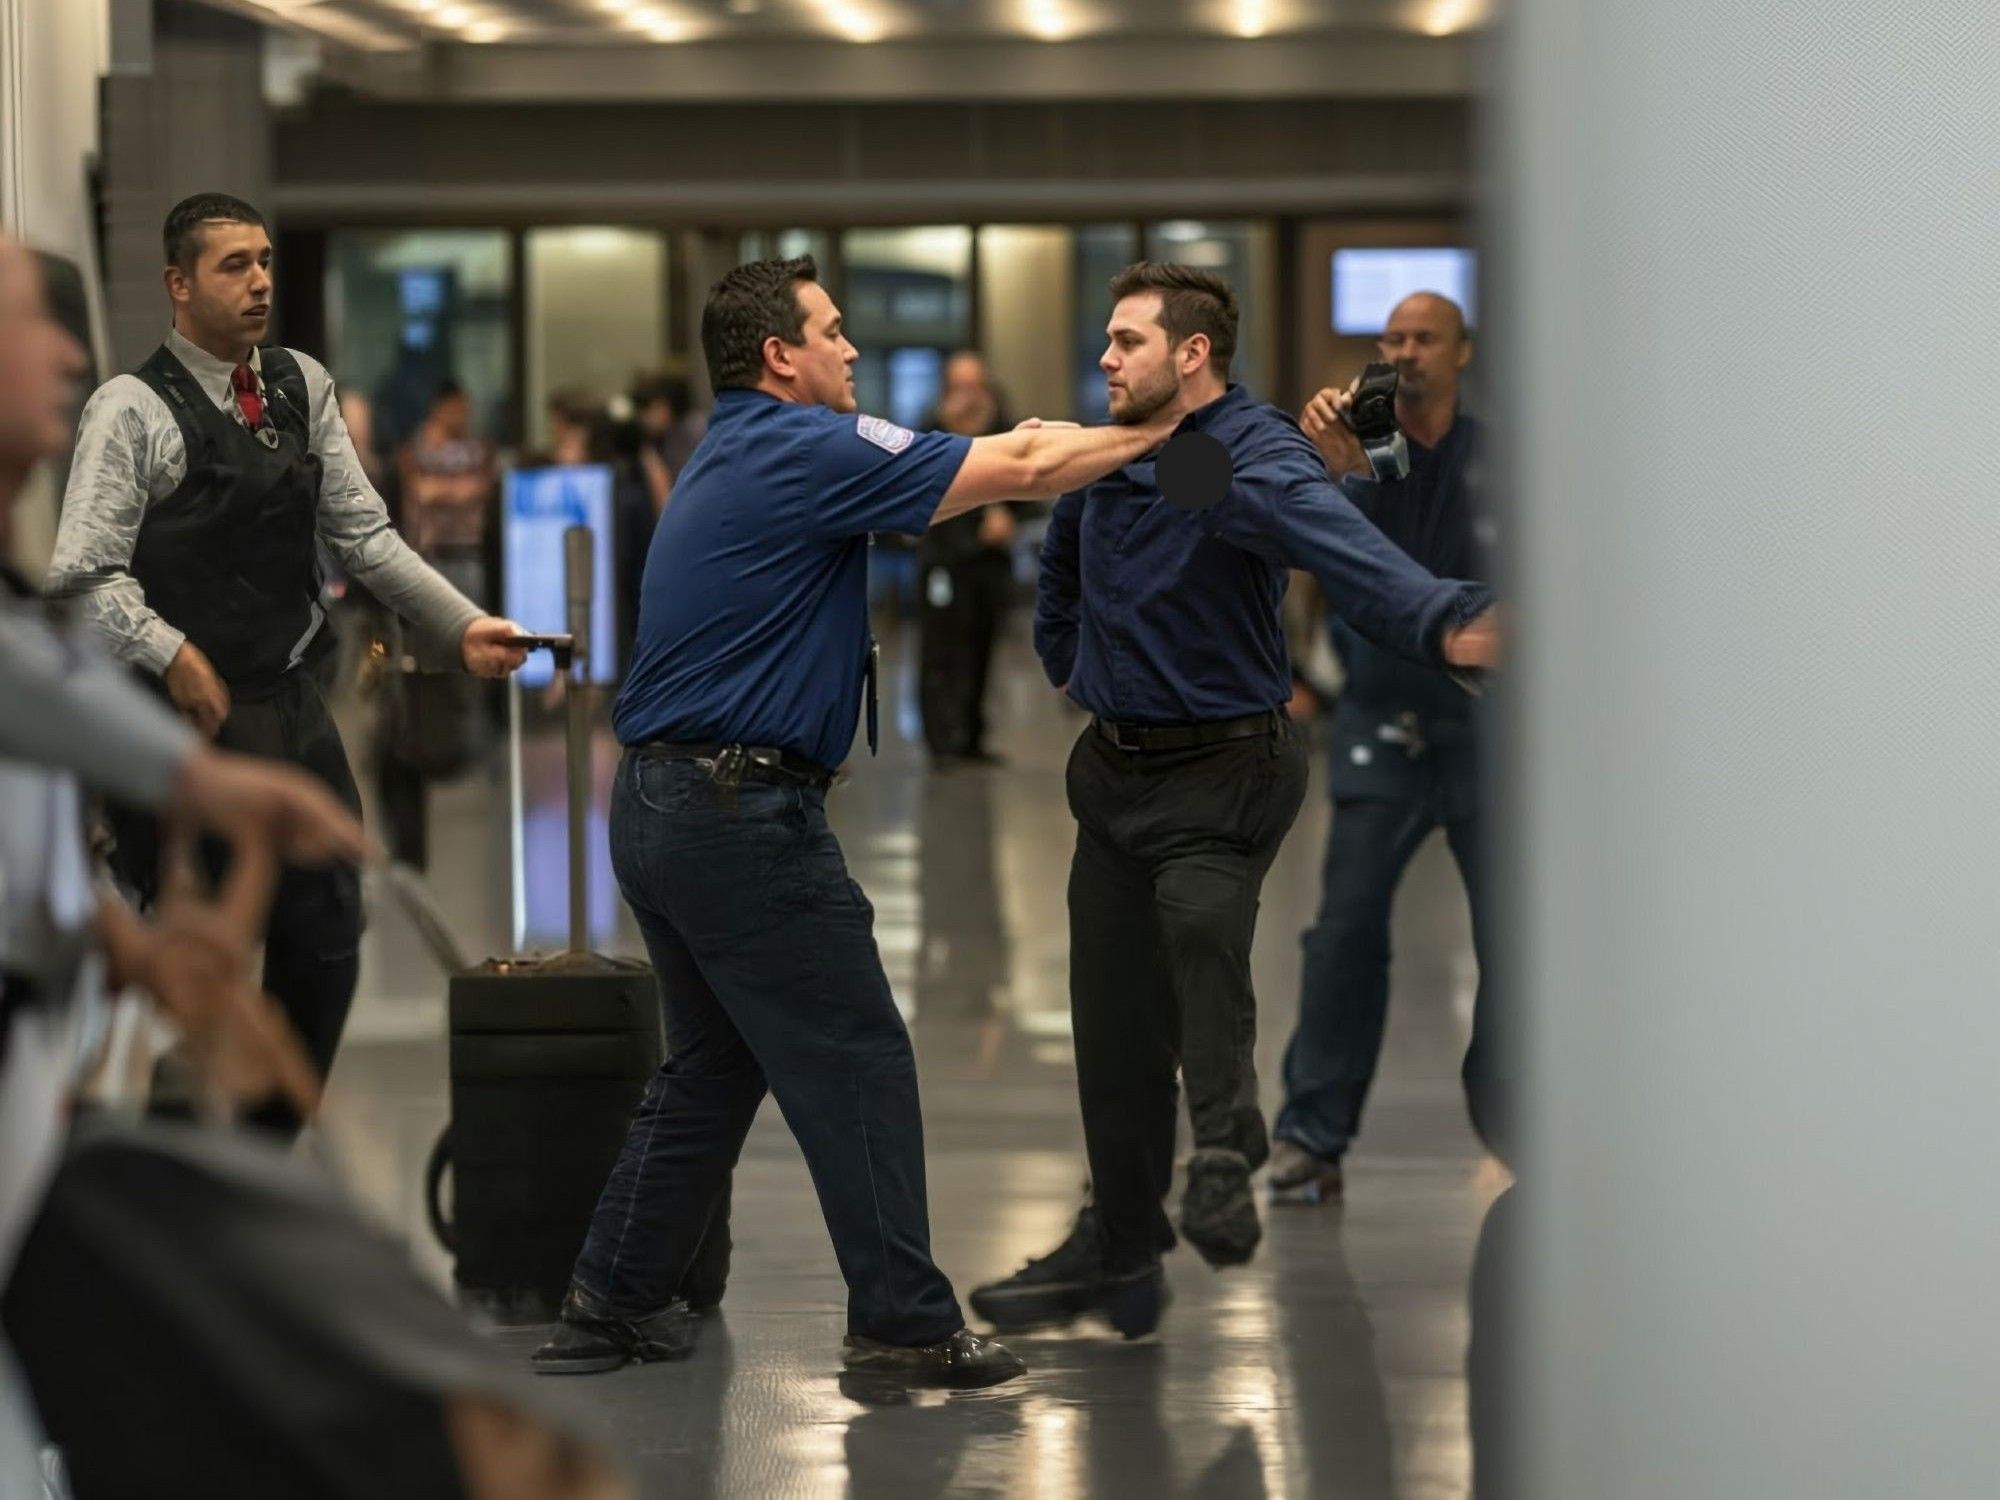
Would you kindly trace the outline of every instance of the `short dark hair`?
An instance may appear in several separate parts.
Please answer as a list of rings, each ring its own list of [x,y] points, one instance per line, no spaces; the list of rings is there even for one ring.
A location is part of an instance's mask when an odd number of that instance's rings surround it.
[[[1239,306],[1234,292],[1223,278],[1195,267],[1174,263],[1143,261],[1128,266],[1111,279],[1113,301],[1148,292],[1157,292],[1161,299],[1160,322],[1167,334],[1170,347],[1176,347],[1197,332],[1210,339],[1210,361],[1220,379],[1227,379],[1238,338]]]
[[[183,199],[170,210],[163,224],[162,237],[166,261],[185,271],[192,269],[201,249],[203,224],[216,221],[268,226],[257,209],[242,199],[224,193],[202,193]]]
[[[818,268],[812,255],[791,258],[759,260],[737,266],[712,286],[703,310],[701,337],[711,383],[715,389],[754,388],[762,374],[764,341],[774,336],[791,345],[803,345],[805,316],[794,287],[800,282],[818,282]]]
[[[455,379],[447,378],[440,381],[433,390],[432,404],[435,405],[449,399],[464,397],[466,392],[463,386]]]

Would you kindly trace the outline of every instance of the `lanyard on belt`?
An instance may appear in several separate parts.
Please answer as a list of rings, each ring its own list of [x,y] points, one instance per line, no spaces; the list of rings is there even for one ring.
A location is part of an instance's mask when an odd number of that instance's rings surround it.
[[[877,753],[879,724],[879,667],[880,655],[879,644],[871,635],[865,673],[866,689],[866,734],[869,751],[872,757]]]

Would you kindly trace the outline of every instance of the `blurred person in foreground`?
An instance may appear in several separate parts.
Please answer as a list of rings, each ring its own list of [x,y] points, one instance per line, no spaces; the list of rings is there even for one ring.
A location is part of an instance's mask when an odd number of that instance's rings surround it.
[[[1007,504],[987,507],[930,528],[918,543],[920,647],[919,686],[924,733],[933,764],[944,769],[958,762],[993,763],[997,760],[986,745],[985,703],[993,653],[1013,588],[1012,555],[1019,506]],[[1010,424],[983,356],[969,349],[952,355],[945,365],[941,396],[923,426],[974,438],[1004,431]]]
[[[1313,1203],[1339,1196],[1345,1188],[1341,1161],[1358,1131],[1381,1051],[1389,997],[1392,904],[1409,862],[1428,836],[1442,825],[1468,897],[1480,975],[1463,1078],[1476,1121],[1490,1129],[1495,1109],[1493,923],[1484,872],[1477,701],[1445,672],[1382,650],[1335,615],[1328,621],[1333,644],[1345,667],[1345,684],[1332,713],[1328,790],[1334,802],[1318,916],[1304,937],[1298,1021],[1284,1060],[1285,1102],[1274,1127],[1275,1145],[1267,1185],[1274,1201]],[[1461,407],[1461,381],[1474,352],[1461,307],[1440,294],[1418,291],[1393,308],[1380,341],[1381,355],[1399,371],[1396,418],[1409,446],[1410,470],[1404,478],[1377,481],[1354,434],[1341,419],[1349,393],[1323,388],[1306,405],[1300,421],[1347,498],[1410,558],[1438,574],[1488,580],[1493,521],[1480,480],[1481,424]]]

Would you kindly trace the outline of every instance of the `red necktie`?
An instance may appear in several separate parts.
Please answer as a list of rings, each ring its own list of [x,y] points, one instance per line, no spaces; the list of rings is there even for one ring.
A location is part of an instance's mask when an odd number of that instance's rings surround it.
[[[239,408],[248,425],[253,431],[261,426],[263,414],[263,399],[259,391],[255,371],[246,363],[237,365],[232,373],[232,383],[235,390]]]

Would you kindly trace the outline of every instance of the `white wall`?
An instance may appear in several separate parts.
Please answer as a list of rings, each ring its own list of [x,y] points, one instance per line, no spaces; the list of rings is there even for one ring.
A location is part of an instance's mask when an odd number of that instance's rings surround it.
[[[2000,920],[2000,649],[2000,476],[1989,453],[2000,395],[2000,232],[1992,165],[2000,156],[2000,9],[1987,0],[1822,0],[1811,6],[1515,0],[1504,59],[1506,229],[1493,352],[1505,360],[1517,525],[1522,843],[1510,852],[1526,918],[1525,993],[1534,1008],[1538,1135],[1525,1180],[1541,1197],[1529,1252],[1536,1469],[1519,1492],[1542,1499],[1966,1497],[2000,1492],[2000,1289]]]
[[[0,0],[0,218],[9,230],[40,248],[85,263],[94,254],[85,172],[98,147],[98,82],[107,65],[108,15],[106,0]]]
[[[98,274],[86,190],[86,164],[98,151],[98,84],[107,63],[108,15],[106,0],[0,0],[0,225],[35,247],[70,258],[82,267],[92,303],[92,317],[101,364],[103,346]],[[16,504],[13,559],[38,577],[54,542],[55,496],[51,475],[42,474]]]

